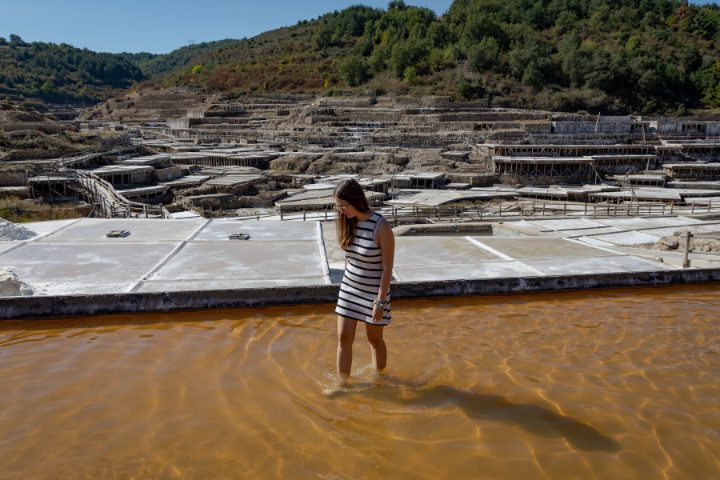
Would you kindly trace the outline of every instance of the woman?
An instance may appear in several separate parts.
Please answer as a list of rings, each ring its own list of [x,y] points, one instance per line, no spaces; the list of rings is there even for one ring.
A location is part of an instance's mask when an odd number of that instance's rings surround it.
[[[336,220],[337,236],[340,247],[346,252],[346,266],[335,311],[338,315],[338,335],[337,370],[343,380],[349,378],[352,361],[352,347],[358,320],[365,323],[367,337],[371,347],[373,365],[379,373],[386,367],[387,351],[383,336],[383,326],[390,324],[390,287],[394,258],[394,236],[388,222],[379,214],[370,210],[365,194],[358,182],[351,179],[343,182],[334,189],[335,208],[339,211]]]

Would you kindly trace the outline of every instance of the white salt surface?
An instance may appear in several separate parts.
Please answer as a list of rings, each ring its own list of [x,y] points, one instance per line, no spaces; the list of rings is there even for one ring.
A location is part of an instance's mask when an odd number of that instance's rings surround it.
[[[35,237],[36,233],[24,227],[0,218],[0,241],[26,240]]]

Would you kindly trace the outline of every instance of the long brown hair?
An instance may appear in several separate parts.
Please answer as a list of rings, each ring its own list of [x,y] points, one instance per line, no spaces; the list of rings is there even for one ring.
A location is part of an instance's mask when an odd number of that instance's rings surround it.
[[[370,210],[367,199],[363,190],[359,183],[353,179],[348,179],[339,184],[335,189],[333,194],[336,199],[343,200],[360,212],[364,213]],[[338,243],[343,250],[347,250],[354,238],[358,222],[357,217],[349,218],[342,213],[338,212],[336,216],[336,231]]]

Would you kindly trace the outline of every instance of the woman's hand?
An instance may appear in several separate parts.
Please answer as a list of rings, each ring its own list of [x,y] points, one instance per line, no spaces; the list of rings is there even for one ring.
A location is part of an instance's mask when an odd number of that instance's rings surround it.
[[[384,307],[379,307],[375,304],[373,304],[372,316],[374,324],[375,323],[381,322],[383,317],[384,311]]]

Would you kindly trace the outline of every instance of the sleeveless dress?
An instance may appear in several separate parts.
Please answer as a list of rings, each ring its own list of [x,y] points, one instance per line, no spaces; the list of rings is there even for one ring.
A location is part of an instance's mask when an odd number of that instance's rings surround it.
[[[338,315],[371,324],[384,326],[389,324],[391,319],[389,302],[384,308],[384,313],[381,320],[374,322],[372,317],[373,301],[377,298],[381,281],[382,269],[381,249],[374,240],[378,224],[384,218],[374,211],[367,220],[358,222],[354,239],[346,251],[346,266],[335,311]],[[386,299],[390,300],[389,294]]]

